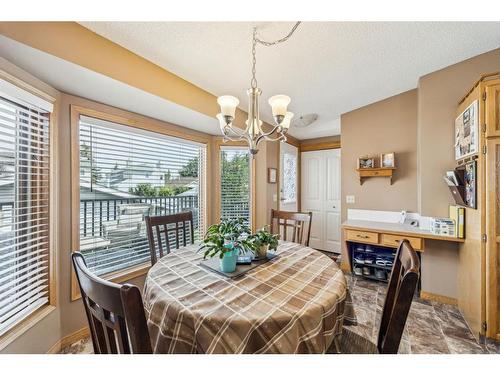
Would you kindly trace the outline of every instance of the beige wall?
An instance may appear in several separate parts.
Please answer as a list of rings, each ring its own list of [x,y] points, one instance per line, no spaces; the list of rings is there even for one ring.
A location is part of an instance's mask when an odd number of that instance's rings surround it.
[[[500,48],[426,75],[420,78],[418,89],[418,203],[420,214],[427,216],[448,216],[448,205],[454,203],[448,190],[441,177],[445,171],[455,167],[454,152],[454,122],[459,101],[471,89],[474,82],[478,80],[480,75],[500,70]],[[458,246],[454,244],[447,244],[440,241],[426,241],[426,251],[422,259],[422,289],[430,292],[455,298],[458,296],[457,284],[458,272]]]
[[[453,143],[454,143],[454,121],[459,100],[471,89],[473,84],[478,80],[480,75],[500,70],[500,48],[426,75],[420,78],[418,88],[418,144],[419,162],[418,166],[419,182],[419,209],[423,215],[432,216],[448,215],[448,204],[452,202],[448,188],[440,178],[444,171],[455,166]]]
[[[342,115],[341,120],[342,127],[341,166],[342,220],[346,220],[347,208],[357,208],[377,210],[399,211],[403,209],[410,211],[417,211],[417,147],[416,143],[417,129],[417,90],[412,90]],[[396,169],[391,186],[388,178],[378,178],[366,179],[361,186],[356,169],[358,157],[365,155],[373,156],[378,159],[380,154],[386,152],[396,152]],[[355,195],[355,204],[345,204],[345,195]]]

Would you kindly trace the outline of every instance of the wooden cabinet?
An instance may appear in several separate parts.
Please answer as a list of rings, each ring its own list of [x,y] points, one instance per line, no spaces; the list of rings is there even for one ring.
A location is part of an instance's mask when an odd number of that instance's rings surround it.
[[[469,326],[476,337],[485,336],[500,341],[500,209],[499,204],[500,198],[500,74],[484,75],[459,104],[456,113],[458,115],[473,102],[477,100],[479,104],[479,153],[460,161],[459,165],[471,160],[477,160],[477,209],[466,208],[466,230],[464,243],[459,245],[458,284],[458,305]]]
[[[486,205],[487,213],[486,217],[487,225],[487,254],[489,255],[486,260],[486,294],[488,302],[486,310],[486,320],[488,324],[487,330],[491,333],[491,337],[500,340],[500,271],[499,267],[500,261],[500,137],[496,137],[487,140],[487,163],[486,184],[487,188],[486,195]]]
[[[416,250],[423,250],[423,240],[420,238],[405,236],[389,234],[382,234],[381,237],[381,244],[389,246],[394,246],[394,247],[398,246],[401,241],[405,239],[409,241],[412,247]]]
[[[486,114],[486,137],[495,137],[500,136],[500,80],[495,80],[487,83],[488,85],[485,90],[486,98],[485,108]]]
[[[382,230],[377,231],[373,230],[353,229],[345,229],[345,241],[352,242],[370,244],[386,247],[397,248],[400,242],[405,239],[409,241],[413,248],[417,251],[423,251],[424,247],[424,242],[423,238],[400,233],[385,232]]]
[[[365,243],[372,244],[378,244],[379,242],[379,234],[377,233],[363,231],[351,230],[346,230],[346,239],[349,241]]]

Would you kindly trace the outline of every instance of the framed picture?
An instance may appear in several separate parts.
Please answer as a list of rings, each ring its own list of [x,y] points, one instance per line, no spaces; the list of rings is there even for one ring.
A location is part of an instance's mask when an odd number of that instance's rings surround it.
[[[465,157],[478,153],[479,145],[478,108],[478,100],[476,100],[460,114],[455,121],[455,160],[459,160]]]
[[[475,209],[477,208],[477,170],[476,172],[477,166],[477,161],[473,161],[465,164],[464,180],[465,190],[465,202],[468,207]]]
[[[277,169],[275,168],[268,168],[268,183],[277,183]]]
[[[392,153],[385,153],[381,154],[380,159],[380,167],[383,168],[394,168],[395,166],[395,156],[394,152],[390,152]]]
[[[362,157],[358,158],[358,169],[365,169],[374,168],[375,166],[374,158],[370,157]]]

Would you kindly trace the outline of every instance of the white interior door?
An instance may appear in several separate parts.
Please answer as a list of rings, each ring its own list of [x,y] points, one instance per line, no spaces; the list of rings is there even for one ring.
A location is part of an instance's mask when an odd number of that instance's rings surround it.
[[[322,183],[323,177],[320,171],[323,169],[324,161],[319,150],[312,152],[305,152],[301,153],[301,210],[304,212],[312,211],[312,220],[309,246],[315,248],[320,249],[324,249],[323,232],[323,223],[322,204],[323,198]]]
[[[280,144],[280,177],[279,181],[280,185],[280,195],[279,210],[296,212],[298,207],[297,206],[298,172],[297,173],[298,165],[298,148],[285,142]]]
[[[301,170],[302,212],[311,211],[313,214],[310,241],[310,246],[317,249],[335,252],[340,252],[340,206],[341,202],[340,195],[340,149],[328,150],[307,152],[301,153]]]
[[[340,149],[336,149],[332,150],[324,150],[324,155],[326,174],[325,188],[324,215],[325,226],[324,235],[325,246],[324,250],[332,251],[337,253],[341,252],[340,223],[340,207],[341,203],[340,182],[341,171],[340,154]]]

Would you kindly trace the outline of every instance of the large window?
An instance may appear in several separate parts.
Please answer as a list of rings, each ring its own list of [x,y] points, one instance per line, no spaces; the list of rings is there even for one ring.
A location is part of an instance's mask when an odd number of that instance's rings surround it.
[[[0,81],[0,266],[0,336],[40,307],[49,303],[49,277],[50,271],[49,230],[49,185],[50,177],[49,122],[52,105],[1,80]]]
[[[202,233],[204,225],[204,201],[205,145],[186,141],[152,132],[81,115],[79,123],[79,158],[80,206],[80,249],[86,259],[88,267],[99,275],[107,274],[151,261],[146,231],[145,217],[149,215],[163,215],[192,210],[194,218],[195,239]]]
[[[251,158],[248,148],[227,146],[221,146],[220,157],[221,178],[220,185],[221,218],[245,218],[250,224],[251,216]]]

